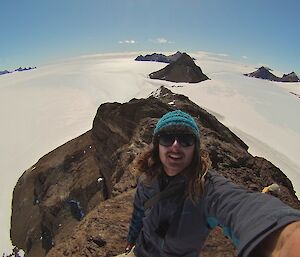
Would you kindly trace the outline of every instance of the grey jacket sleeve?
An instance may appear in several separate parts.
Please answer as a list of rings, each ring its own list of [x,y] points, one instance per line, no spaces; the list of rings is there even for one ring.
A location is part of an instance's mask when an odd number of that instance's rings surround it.
[[[205,209],[207,220],[209,227],[222,226],[225,235],[230,238],[237,248],[238,252],[238,257],[248,257],[253,249],[267,236],[274,231],[294,221],[300,220],[300,211],[294,209],[286,205],[278,199],[272,196],[266,194],[250,192],[226,179],[215,172],[209,172],[205,182],[204,195]]]

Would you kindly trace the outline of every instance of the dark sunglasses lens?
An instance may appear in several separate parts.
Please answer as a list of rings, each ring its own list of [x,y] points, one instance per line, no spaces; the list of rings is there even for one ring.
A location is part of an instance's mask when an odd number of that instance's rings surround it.
[[[175,139],[175,136],[170,134],[171,135],[165,134],[163,136],[162,134],[159,138],[159,144],[165,146],[170,146],[174,143]]]
[[[195,144],[195,138],[193,135],[189,134],[181,134],[177,135],[173,134],[163,134],[165,135],[161,135],[159,139],[159,144],[165,146],[170,146],[174,143],[175,139],[176,139],[179,144],[184,147],[186,147],[191,146]]]
[[[181,145],[185,147],[194,145],[195,141],[195,137],[193,135],[189,134],[184,134],[182,135],[178,135],[177,140],[178,138],[178,141]]]

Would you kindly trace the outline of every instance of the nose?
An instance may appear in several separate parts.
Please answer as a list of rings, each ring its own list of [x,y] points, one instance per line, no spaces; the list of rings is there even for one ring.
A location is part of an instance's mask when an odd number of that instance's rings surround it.
[[[177,138],[176,138],[171,146],[173,149],[176,149],[182,146],[180,144],[177,139]]]

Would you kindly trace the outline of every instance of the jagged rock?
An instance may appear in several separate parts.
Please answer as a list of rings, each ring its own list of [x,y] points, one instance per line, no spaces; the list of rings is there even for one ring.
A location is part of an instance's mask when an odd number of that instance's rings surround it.
[[[175,62],[171,63],[164,68],[158,71],[149,74],[150,79],[157,79],[170,81],[175,82],[197,83],[205,80],[209,79],[202,71],[200,67],[196,65],[191,57],[185,53],[183,53]]]
[[[3,70],[5,71],[0,71],[0,75],[2,75],[10,73],[8,70]]]
[[[282,82],[300,82],[300,80],[298,76],[297,76],[295,72],[292,72],[288,74],[284,74],[281,79]]]
[[[36,69],[36,67],[31,67],[25,68],[27,67],[24,68],[20,67],[17,69],[14,70],[16,71],[20,71],[18,72],[22,71],[26,71],[34,69]]]
[[[258,78],[274,81],[280,81],[280,78],[276,76],[269,71],[271,70],[267,68],[263,66],[261,67],[257,70],[253,72],[248,74],[244,74],[245,76]]]
[[[179,51],[178,50],[175,54],[167,56],[169,63],[175,62],[176,61],[181,57],[182,53]],[[194,61],[194,58],[193,59]]]
[[[168,63],[168,60],[166,56],[162,54],[152,53],[154,54],[148,55],[144,55],[146,56],[140,55],[134,59],[136,60],[134,61],[148,61],[161,62]]]
[[[136,180],[133,174],[132,162],[136,157],[151,141],[153,129],[157,121],[165,112],[175,109],[182,109],[195,117],[201,129],[201,147],[207,150],[211,157],[213,167],[219,172],[230,178],[237,183],[251,190],[261,191],[264,187],[277,182],[281,190],[278,197],[291,206],[300,209],[300,204],[295,195],[291,182],[281,171],[265,159],[251,156],[247,151],[247,145],[214,117],[182,95],[175,94],[163,87],[147,99],[134,99],[125,104],[115,103],[107,103],[100,106],[95,117],[92,130],[70,141],[41,158],[33,167],[24,172],[14,188],[11,234],[13,244],[25,250],[27,257],[60,256],[113,256],[123,251],[132,208],[132,202]],[[219,230],[215,230],[207,241],[202,256],[234,256],[234,249],[230,242],[224,238]],[[76,203],[77,208],[74,215],[68,202],[72,200]]]
[[[283,82],[300,82],[300,80],[298,76],[297,76],[295,72],[292,72],[288,74],[285,74],[280,78],[271,73],[269,68],[264,67],[262,66],[257,70],[251,73],[245,74],[244,75],[249,77],[253,77],[257,78],[264,79],[272,81]]]
[[[139,61],[152,61],[157,62],[170,63],[175,61],[183,54],[179,51],[178,50],[175,54],[167,56],[163,54],[160,54],[154,53],[150,55],[148,55],[142,56],[144,55],[140,55],[134,60]]]
[[[36,69],[36,67],[30,67],[26,68],[25,66],[25,68],[19,67],[20,68],[13,70],[15,71],[7,71],[9,70],[0,71],[0,75],[2,75],[10,73],[22,71],[26,71],[34,69]]]

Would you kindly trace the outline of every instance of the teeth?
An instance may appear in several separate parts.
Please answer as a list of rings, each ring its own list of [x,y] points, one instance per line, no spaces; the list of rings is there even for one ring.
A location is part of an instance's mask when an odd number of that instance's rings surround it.
[[[181,158],[181,156],[179,155],[174,154],[170,154],[169,157],[177,159]]]

